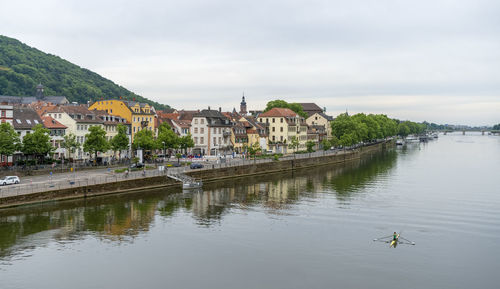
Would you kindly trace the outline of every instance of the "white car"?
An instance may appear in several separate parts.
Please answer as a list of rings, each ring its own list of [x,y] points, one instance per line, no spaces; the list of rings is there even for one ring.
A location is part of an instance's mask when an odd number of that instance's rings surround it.
[[[0,180],[0,185],[2,186],[12,184],[19,184],[20,182],[20,181],[19,177],[15,176],[7,176],[1,179]]]

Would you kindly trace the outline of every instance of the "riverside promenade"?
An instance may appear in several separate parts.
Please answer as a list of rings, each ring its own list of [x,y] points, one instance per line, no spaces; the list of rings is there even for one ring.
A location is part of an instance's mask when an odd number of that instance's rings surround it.
[[[188,166],[176,167],[166,167],[162,170],[156,168],[127,173],[115,173],[114,169],[98,169],[54,174],[50,176],[41,176],[25,177],[21,179],[21,184],[0,186],[0,207],[36,202],[36,200],[45,201],[70,198],[86,197],[95,194],[117,193],[122,191],[146,189],[156,187],[176,186],[181,187],[181,183],[168,177],[168,175],[184,174],[201,179],[205,181],[255,174],[269,173],[288,170],[302,167],[313,166],[331,163],[341,163],[353,159],[359,158],[362,151],[379,150],[388,143],[395,143],[391,140],[381,140],[376,142],[352,147],[348,149],[339,149],[283,156],[276,160],[272,158],[256,159],[228,158],[217,161],[199,161],[204,167],[199,169],[192,169]]]

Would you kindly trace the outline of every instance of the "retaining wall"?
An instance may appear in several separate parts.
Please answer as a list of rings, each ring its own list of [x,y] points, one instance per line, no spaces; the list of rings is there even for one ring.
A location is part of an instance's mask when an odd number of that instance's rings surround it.
[[[338,164],[361,158],[365,154],[375,153],[384,149],[389,146],[393,146],[395,141],[388,141],[388,142],[369,145],[350,151],[343,152],[333,155],[328,155],[319,157],[295,159],[277,161],[206,170],[194,171],[186,173],[192,177],[201,179],[205,182],[217,181],[223,179],[281,172],[297,169],[327,165]],[[103,195],[121,193],[131,191],[145,190],[162,187],[173,186],[183,187],[181,183],[169,178],[165,176],[156,176],[147,178],[128,180],[57,190],[8,197],[0,199],[0,208],[11,207],[32,203],[52,201],[91,197]]]

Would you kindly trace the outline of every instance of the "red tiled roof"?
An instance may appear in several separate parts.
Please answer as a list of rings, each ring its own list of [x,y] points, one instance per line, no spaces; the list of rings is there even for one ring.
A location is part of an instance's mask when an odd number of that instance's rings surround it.
[[[49,116],[45,115],[46,116],[41,116],[42,121],[45,128],[52,129],[66,129],[67,127],[59,122],[53,118]]]
[[[270,110],[259,115],[259,117],[296,117],[297,115],[295,112],[290,109],[286,108],[277,108],[275,107]]]

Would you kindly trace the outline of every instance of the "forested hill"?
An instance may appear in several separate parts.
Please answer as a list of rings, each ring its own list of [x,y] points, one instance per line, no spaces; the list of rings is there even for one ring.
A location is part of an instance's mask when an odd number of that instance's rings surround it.
[[[162,105],[135,94],[130,91],[91,71],[71,63],[57,56],[45,53],[37,49],[28,46],[15,39],[0,35],[0,95],[19,96],[35,96],[36,87],[40,82],[44,87],[44,95],[51,96],[64,96],[71,102],[85,103],[89,100],[93,101],[102,99],[115,99],[121,96],[126,99],[139,101],[154,105],[158,109],[170,108],[168,105]]]

